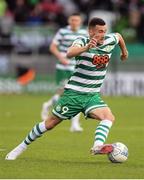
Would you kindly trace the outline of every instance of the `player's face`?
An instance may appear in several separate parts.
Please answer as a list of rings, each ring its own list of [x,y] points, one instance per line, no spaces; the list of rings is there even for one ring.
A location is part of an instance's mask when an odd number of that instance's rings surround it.
[[[98,45],[99,44],[103,44],[104,42],[105,35],[107,30],[107,26],[105,25],[101,26],[103,25],[97,25],[93,28],[90,28],[89,31],[90,38],[96,37]]]
[[[75,31],[76,30],[81,26],[82,20],[80,16],[70,16],[68,20],[68,24],[72,27],[70,28]]]

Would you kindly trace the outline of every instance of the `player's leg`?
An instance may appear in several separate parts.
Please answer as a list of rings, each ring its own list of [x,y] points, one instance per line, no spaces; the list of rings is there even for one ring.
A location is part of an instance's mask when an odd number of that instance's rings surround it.
[[[109,153],[113,150],[113,146],[110,144],[103,145],[105,144],[103,143],[105,143],[108,136],[110,130],[114,121],[114,117],[112,113],[111,114],[111,110],[107,107],[103,107],[95,109],[90,112],[90,116],[95,119],[99,119],[100,121],[100,122],[96,129],[95,134],[95,138],[93,147],[91,152],[93,153],[91,154],[105,154]]]
[[[29,145],[38,138],[42,136],[45,132],[52,129],[58,124],[63,121],[57,117],[53,115],[51,116],[45,121],[39,123],[35,125],[32,129],[28,134],[24,140],[23,140],[21,144],[20,144],[10,152],[7,154],[5,159],[8,160],[14,160],[27,149],[28,145]]]
[[[20,144],[14,149],[9,153],[7,154],[6,159],[7,160],[14,160],[25,150],[26,150],[29,145],[38,138],[42,136],[45,132],[53,128],[63,120],[61,119],[69,119],[77,114],[81,111],[81,105],[77,106],[78,103],[73,104],[72,101],[74,97],[67,95],[65,95],[63,94],[55,106],[52,112],[53,112],[53,115],[49,117],[46,121],[41,122],[34,126],[33,128],[26,137],[21,144]]]
[[[100,95],[95,95],[91,100],[89,103],[85,112],[88,116],[94,119],[100,120],[100,122],[95,131],[95,137],[94,144],[91,150],[92,154],[106,154],[112,151],[113,149],[112,145],[110,144],[103,144],[105,143],[108,136],[110,130],[114,121],[114,117],[110,109],[99,96]]]

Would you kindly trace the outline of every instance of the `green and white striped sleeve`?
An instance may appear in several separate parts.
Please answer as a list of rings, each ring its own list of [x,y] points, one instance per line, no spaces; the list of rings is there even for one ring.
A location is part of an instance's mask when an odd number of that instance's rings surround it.
[[[73,42],[72,46],[76,46],[80,47],[85,46],[85,42],[83,38],[78,38]]]
[[[61,42],[63,38],[62,31],[62,29],[60,29],[56,34],[53,39],[53,43],[56,43],[54,44],[59,45]]]
[[[113,39],[114,37],[115,44],[118,44],[119,42],[119,38],[117,34],[116,33],[112,33]]]

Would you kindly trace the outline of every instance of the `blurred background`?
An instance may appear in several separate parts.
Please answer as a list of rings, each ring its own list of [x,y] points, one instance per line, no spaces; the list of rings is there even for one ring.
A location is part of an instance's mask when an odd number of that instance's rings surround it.
[[[88,21],[91,17],[96,16],[103,18],[108,23],[108,32],[118,32],[122,34],[125,39],[129,53],[129,58],[127,62],[123,63],[120,61],[119,54],[120,53],[118,47],[115,51],[110,64],[107,77],[101,92],[105,95],[114,95],[137,96],[144,96],[144,22],[144,0],[106,0],[104,1],[94,0],[21,0],[0,0],[0,93],[21,93],[25,92],[36,93],[43,93],[54,92],[56,88],[55,81],[55,67],[56,59],[49,51],[49,45],[54,35],[58,29],[66,25],[68,16],[75,12],[79,12],[83,15],[84,23],[85,27]],[[25,77],[21,75],[26,75]]]

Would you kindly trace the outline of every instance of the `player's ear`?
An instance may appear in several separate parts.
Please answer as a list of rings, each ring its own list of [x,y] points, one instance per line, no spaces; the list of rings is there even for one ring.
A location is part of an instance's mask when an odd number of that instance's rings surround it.
[[[88,29],[89,35],[91,37],[93,37],[94,33],[93,34],[93,29],[91,28]]]

